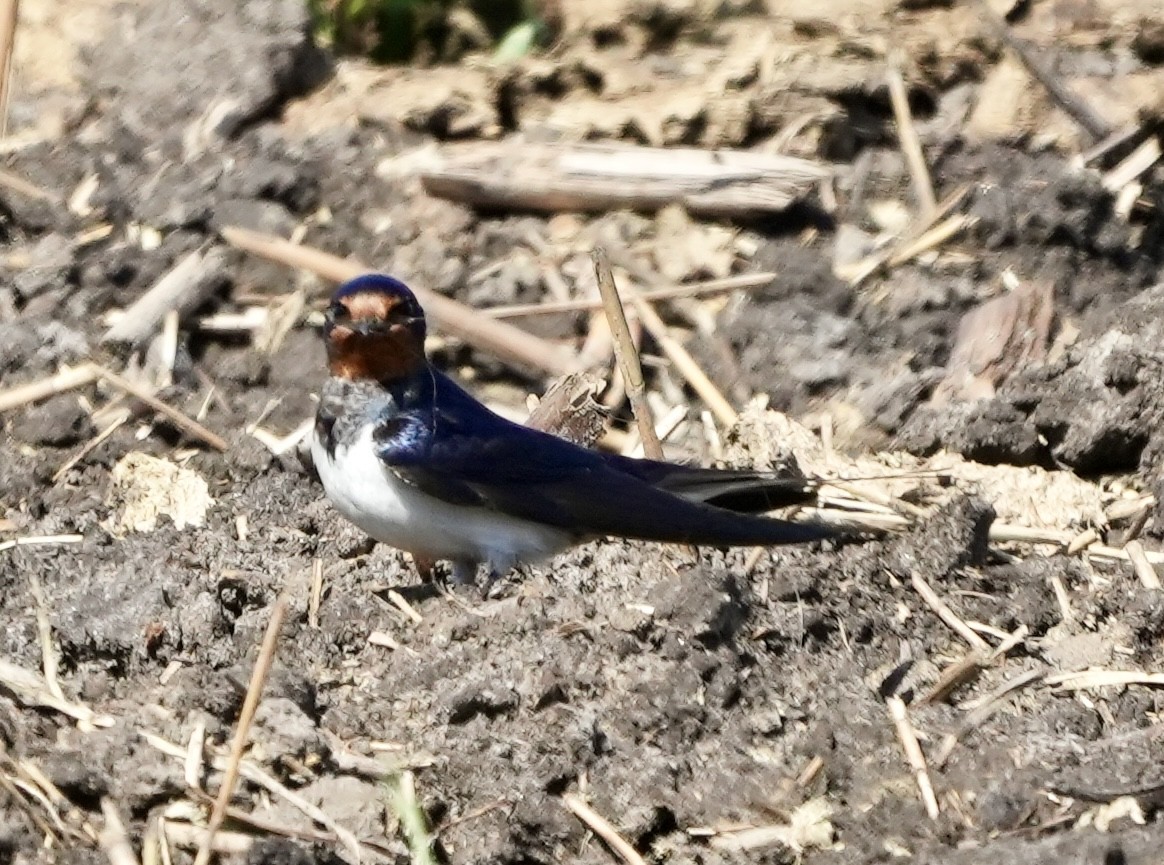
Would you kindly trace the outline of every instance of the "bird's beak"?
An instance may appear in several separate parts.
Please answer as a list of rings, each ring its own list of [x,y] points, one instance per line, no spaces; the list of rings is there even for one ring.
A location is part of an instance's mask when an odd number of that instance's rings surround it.
[[[366,336],[382,333],[386,330],[386,322],[379,319],[360,319],[347,324],[355,333]]]

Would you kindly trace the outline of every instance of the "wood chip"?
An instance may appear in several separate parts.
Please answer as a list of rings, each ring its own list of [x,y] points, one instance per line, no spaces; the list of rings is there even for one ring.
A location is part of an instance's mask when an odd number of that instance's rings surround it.
[[[638,147],[618,144],[548,144],[511,139],[452,146],[443,151],[439,166],[423,168],[420,176],[427,193],[477,207],[513,210],[606,212],[623,209],[648,211],[679,202],[691,213],[718,217],[749,216],[779,212],[802,199],[832,172],[824,164],[796,158],[744,151]]]

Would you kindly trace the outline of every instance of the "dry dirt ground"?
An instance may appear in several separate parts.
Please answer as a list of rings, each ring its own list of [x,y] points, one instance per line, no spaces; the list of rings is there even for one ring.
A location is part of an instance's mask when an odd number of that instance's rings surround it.
[[[566,4],[558,44],[506,67],[474,55],[449,68],[373,70],[313,46],[299,0],[24,3],[9,124],[0,189],[0,395],[91,359],[126,374],[227,440],[221,453],[104,381],[13,407],[0,414],[0,859],[16,862],[105,862],[118,818],[143,862],[191,862],[264,631],[280,595],[290,605],[222,844],[226,860],[266,863],[409,860],[391,790],[408,771],[442,862],[614,862],[619,856],[566,807],[571,795],[587,800],[647,862],[1150,863],[1164,858],[1164,729],[1160,715],[1164,602],[1150,562],[1135,570],[1122,544],[1134,536],[1153,558],[1164,533],[1158,499],[1164,413],[1164,178],[1154,161],[1121,175],[1123,160],[1160,128],[1164,43],[1156,2],[1053,0],[988,4],[1112,130],[1140,130],[1128,143],[1089,153],[1097,139],[1053,104],[974,2],[619,0]],[[762,394],[771,408],[832,432],[832,457],[801,430],[808,469],[851,470],[841,453],[882,448],[890,465],[966,457],[953,484],[905,483],[904,532],[758,556],[604,540],[507,580],[493,597],[425,593],[403,554],[370,544],[335,516],[293,449],[276,455],[270,446],[310,417],[323,356],[311,323],[328,286],[317,277],[231,249],[218,236],[225,224],[263,230],[371,264],[479,308],[583,295],[596,241],[621,254],[621,280],[669,283],[773,270],[761,287],[659,305],[669,324],[737,409]],[[454,140],[513,137],[760,149],[828,162],[836,176],[790,212],[732,224],[688,219],[681,211],[587,216],[479,212],[423,193],[408,160]],[[661,408],[690,405],[667,445],[676,458],[766,461],[792,427],[753,406],[736,428],[700,420],[704,407],[648,338],[647,373]],[[111,313],[128,307],[191,250],[224,254],[198,306],[138,346],[101,341]],[[905,246],[920,212],[886,90],[887,58],[898,51],[917,133],[951,232],[855,281],[854,262]],[[438,333],[434,356],[485,398],[519,412],[549,381]],[[576,351],[598,325],[580,311],[515,321]],[[926,772],[909,763],[894,712],[916,733]],[[167,516],[140,515],[144,484]]]

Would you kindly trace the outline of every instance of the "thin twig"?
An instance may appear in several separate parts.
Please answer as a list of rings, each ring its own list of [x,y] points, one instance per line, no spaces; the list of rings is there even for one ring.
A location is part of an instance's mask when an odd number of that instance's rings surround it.
[[[221,827],[240,775],[240,765],[252,722],[259,705],[263,688],[270,671],[287,607],[286,599],[280,597],[275,602],[259,652],[238,721],[223,779],[208,822],[206,836],[195,859],[195,865],[208,865],[212,849],[213,836]]]
[[[98,366],[97,370],[99,377],[105,380],[115,387],[132,396],[166,417],[177,427],[190,435],[203,441],[219,451],[229,451],[229,445],[227,441],[177,409],[169,405],[140,386],[107,368]]]
[[[928,692],[919,701],[924,704],[930,704],[945,701],[954,690],[979,674],[983,667],[986,660],[982,652],[973,650],[941,671],[938,679]]]
[[[523,366],[531,367],[556,376],[576,371],[577,362],[571,351],[504,322],[495,320],[459,302],[419,286],[412,286],[414,292],[436,326],[477,348]],[[290,266],[304,269],[335,282],[343,282],[370,271],[367,266],[359,262],[340,258],[310,247],[299,245],[278,237],[233,226],[221,229],[222,236],[235,247]]]
[[[1080,690],[1101,687],[1125,687],[1131,685],[1140,685],[1150,687],[1164,687],[1164,673],[1148,673],[1137,671],[1132,671],[1097,669],[1060,673],[1047,676],[1045,681],[1049,685],[1058,687],[1064,690]]]
[[[99,845],[106,855],[111,865],[138,865],[138,860],[132,846],[125,826],[115,805],[107,798],[102,798],[101,807],[104,818],[104,827],[100,833]]]
[[[886,700],[888,709],[909,764],[913,770],[922,801],[931,820],[936,820],[941,814],[923,752],[909,718],[905,703],[898,695],[890,695]]]
[[[663,352],[713,413],[719,423],[726,427],[733,427],[739,415],[681,343],[671,335],[668,328],[651,305],[640,297],[633,296],[635,307],[644,326]]]
[[[165,826],[166,837],[178,847],[199,850],[208,845],[213,853],[224,854],[244,855],[252,849],[256,840],[256,836],[240,832],[216,832],[212,839],[209,829],[191,824],[167,820]]]
[[[686,349],[671,333],[652,305],[633,289],[628,288],[626,293],[633,301],[640,321],[676,369],[713,413],[722,425],[731,427],[739,415]],[[656,284],[660,279],[630,254],[626,248],[615,248],[613,258],[642,285]]]
[[[950,236],[952,229],[965,227],[964,216],[951,215],[973,188],[970,184],[963,184],[946,196],[926,218],[914,220],[909,227],[891,246],[877,251],[853,264],[837,268],[836,273],[839,278],[845,279],[855,286],[885,267],[892,268]],[[946,220],[940,227],[934,228],[940,220]],[[951,223],[947,217],[957,220]]]
[[[569,809],[629,865],[646,865],[646,861],[618,832],[612,824],[599,814],[577,794],[564,794],[563,799],[565,805]]]
[[[501,798],[485,804],[464,813],[443,823],[434,829],[432,833],[436,838],[455,826],[476,820],[498,809],[508,807],[513,804],[512,800]]]
[[[887,82],[896,124],[899,142],[909,168],[914,191],[921,209],[921,217],[928,220],[938,207],[932,182],[918,134],[913,121],[901,68],[903,53],[897,50],[890,53]]]
[[[152,335],[170,312],[176,311],[180,318],[198,308],[225,284],[227,277],[227,253],[224,247],[215,247],[208,250],[198,249],[186,255],[130,306],[102,336],[102,342],[120,342],[137,343]]]
[[[1148,559],[1144,548],[1141,542],[1137,540],[1132,540],[1125,544],[1124,548],[1128,554],[1138,578],[1144,588],[1157,591],[1162,588],[1161,581],[1155,569]]]
[[[323,560],[317,557],[313,559],[311,581],[308,606],[308,626],[315,629],[319,629],[319,613],[323,591]]]
[[[41,649],[44,680],[50,693],[59,700],[65,701],[66,699],[58,681],[58,657],[53,645],[51,625],[48,609],[48,603],[38,576],[34,572],[29,575],[30,590],[36,605],[35,615],[39,642]]]
[[[54,192],[46,190],[7,170],[0,169],[0,186],[17,192],[33,199],[55,203],[60,203],[62,197]]]
[[[201,789],[201,781],[203,773],[205,750],[205,740],[206,726],[204,721],[199,721],[194,726],[187,746],[184,764],[184,779],[188,787],[192,789]]]
[[[662,445],[656,433],[653,416],[646,398],[644,379],[638,352],[634,343],[606,252],[603,248],[595,248],[592,255],[598,286],[614,341],[615,354],[626,385],[627,397],[630,403],[646,456],[653,459],[663,459]]]
[[[360,843],[352,833],[338,824],[322,810],[282,784],[267,772],[250,761],[243,760],[238,763],[238,775],[261,787],[286,802],[312,820],[325,827],[334,834],[336,840],[343,845],[356,862],[360,861]],[[174,758],[185,761],[187,754],[186,749],[145,730],[139,730],[140,734],[145,741],[157,750]],[[229,757],[215,756],[210,763],[215,770],[225,772],[231,762]],[[228,808],[225,815],[234,817],[237,813],[235,808]]]
[[[1046,674],[1045,669],[1035,669],[1026,672],[1006,682],[988,695],[960,705],[970,711],[956,730],[945,737],[934,756],[934,763],[940,767],[944,765],[960,740],[983,723],[1002,706],[1005,697],[1031,684],[1042,680]]]
[[[111,420],[109,424],[92,438],[60,466],[51,478],[52,483],[56,484],[74,467],[90,454],[114,433],[118,429],[127,422],[131,415],[130,411],[123,411]]]
[[[953,214],[930,228],[913,240],[897,248],[888,259],[887,266],[892,269],[944,243],[962,230],[975,224],[977,218],[964,214]]]
[[[80,543],[84,540],[84,536],[79,534],[69,534],[65,535],[24,536],[0,542],[0,553],[21,546],[69,544]]]
[[[914,588],[922,598],[941,619],[945,623],[954,630],[976,651],[985,654],[990,652],[990,645],[983,639],[944,602],[916,569],[911,575],[911,582]]]
[[[1153,135],[1142,143],[1117,165],[1103,175],[1102,183],[1109,192],[1115,193],[1134,181],[1151,168],[1164,155],[1159,138]]]
[[[1003,40],[1015,53],[1030,73],[1048,92],[1056,103],[1095,140],[1102,140],[1112,134],[1113,127],[1078,95],[1069,88],[1030,44],[1014,35],[1004,18],[998,14],[987,0],[979,0],[979,5],[985,17],[993,26]]]
[[[761,287],[771,284],[778,275],[769,271],[750,274],[743,274],[698,282],[642,291],[639,296],[648,302],[652,302],[716,294]],[[586,311],[604,308],[603,298],[586,297],[566,300],[505,305],[483,309],[482,314],[497,318],[506,318]]]
[[[413,605],[408,602],[399,592],[394,589],[389,589],[386,594],[391,603],[395,606],[408,618],[415,624],[419,624],[423,622],[423,618]]]

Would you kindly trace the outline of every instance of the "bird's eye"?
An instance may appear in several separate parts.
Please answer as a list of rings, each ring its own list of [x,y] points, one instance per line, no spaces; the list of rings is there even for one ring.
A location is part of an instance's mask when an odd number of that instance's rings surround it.
[[[326,311],[326,317],[333,322],[346,320],[349,316],[349,312],[346,306],[338,301],[329,305]]]

